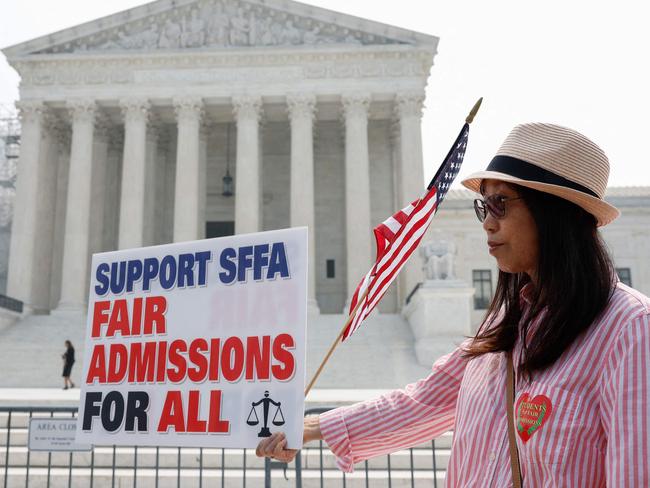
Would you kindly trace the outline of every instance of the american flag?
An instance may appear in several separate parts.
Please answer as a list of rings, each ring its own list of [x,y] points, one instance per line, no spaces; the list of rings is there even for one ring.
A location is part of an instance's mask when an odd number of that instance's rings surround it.
[[[350,316],[356,313],[342,335],[342,341],[351,336],[376,306],[420,242],[440,204],[443,200],[458,172],[463,161],[468,139],[469,124],[465,123],[454,144],[431,182],[422,196],[390,217],[374,229],[376,243],[377,255],[375,263],[356,288],[351,301],[349,312]],[[361,299],[362,301],[357,310],[357,304]]]

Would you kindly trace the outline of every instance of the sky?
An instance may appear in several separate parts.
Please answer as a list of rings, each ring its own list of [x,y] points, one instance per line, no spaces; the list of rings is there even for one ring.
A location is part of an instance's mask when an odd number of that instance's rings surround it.
[[[484,169],[512,127],[523,122],[551,122],[574,128],[589,137],[604,149],[610,160],[610,186],[650,186],[650,96],[650,68],[648,58],[647,20],[650,16],[650,4],[644,0],[547,0],[543,2],[522,0],[401,0],[394,2],[375,0],[307,0],[309,4],[437,36],[440,41],[428,84],[422,125],[425,179],[432,177],[448,150],[476,99],[484,96],[484,103],[472,127],[464,165],[460,176]],[[12,45],[145,3],[137,0],[57,0],[55,9],[51,0],[3,1],[0,23],[0,48]],[[18,76],[0,54],[0,104],[12,104],[18,97]]]

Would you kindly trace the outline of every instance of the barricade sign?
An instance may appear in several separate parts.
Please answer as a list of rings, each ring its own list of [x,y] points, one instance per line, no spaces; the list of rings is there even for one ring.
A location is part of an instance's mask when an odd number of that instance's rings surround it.
[[[305,342],[307,306],[307,228],[282,230],[96,254],[92,260],[86,342],[76,442],[98,444],[253,448],[265,437],[280,429],[287,434],[289,447],[298,448],[302,445],[305,371]]]
[[[29,429],[28,448],[32,451],[88,451],[92,449],[92,446],[87,444],[79,444],[75,442],[75,438],[77,418],[31,418],[29,424]]]

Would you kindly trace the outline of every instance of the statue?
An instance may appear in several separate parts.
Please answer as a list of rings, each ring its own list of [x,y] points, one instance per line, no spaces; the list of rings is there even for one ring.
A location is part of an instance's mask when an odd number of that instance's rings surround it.
[[[304,44],[312,45],[317,43],[319,39],[320,29],[317,25],[310,30],[308,30],[304,33],[303,40]]]
[[[209,19],[207,44],[211,45],[224,46],[228,45],[230,20],[228,16],[224,11],[223,4],[220,2],[216,4],[214,12],[210,12],[203,16],[204,18]]]
[[[193,9],[189,20],[183,18],[183,31],[181,35],[181,42],[184,47],[200,47],[204,45],[205,38],[204,27],[205,27],[203,19],[200,18],[198,10]]]
[[[423,257],[425,261],[424,268],[427,280],[452,280],[456,279],[454,271],[454,256],[456,252],[456,247],[453,242],[438,238],[438,239],[427,242],[420,247],[420,253]]]
[[[157,45],[158,40],[159,36],[157,27],[154,23],[149,28],[140,34],[142,41],[143,47],[147,49],[154,49]]]
[[[284,28],[282,34],[282,43],[285,44],[292,44],[290,45],[300,44],[301,40],[301,35],[300,30],[296,28],[291,20],[287,20]]]
[[[178,24],[173,22],[171,19],[167,19],[166,23],[162,30],[158,43],[160,48],[180,48],[181,36],[182,32],[181,28]]]
[[[230,19],[230,44],[234,46],[241,46],[249,44],[250,22],[245,16],[242,6],[237,9],[237,14]]]
[[[275,45],[277,41],[274,36],[272,30],[272,22],[270,18],[263,18],[258,22],[257,35],[258,41],[261,45],[266,46]]]

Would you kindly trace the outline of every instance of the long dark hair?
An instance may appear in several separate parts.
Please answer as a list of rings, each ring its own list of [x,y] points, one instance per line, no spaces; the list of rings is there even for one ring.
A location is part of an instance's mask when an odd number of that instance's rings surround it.
[[[586,330],[607,305],[615,286],[615,271],[606,247],[597,230],[596,219],[590,214],[573,203],[552,195],[512,184],[532,215],[537,227],[539,252],[536,273],[536,282],[529,297],[530,305],[526,310],[525,317],[520,301],[520,290],[532,280],[525,273],[506,273],[500,270],[495,294],[485,318],[472,342],[465,350],[466,357],[475,357],[489,352],[510,351],[518,337],[522,337],[523,353],[517,369],[530,379],[534,372],[543,370],[554,363],[578,336]],[[527,341],[529,324],[544,311],[543,324],[535,330]]]

